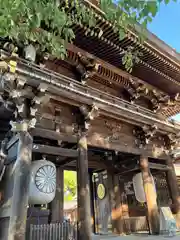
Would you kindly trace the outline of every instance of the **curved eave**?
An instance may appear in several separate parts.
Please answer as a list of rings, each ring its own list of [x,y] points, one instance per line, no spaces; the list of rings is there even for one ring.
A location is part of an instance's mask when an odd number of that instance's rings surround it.
[[[168,60],[169,60],[170,63],[174,64],[174,66],[180,66],[180,54],[174,49],[168,45],[163,41],[160,39],[154,34],[147,30],[145,32],[146,37],[145,44],[146,46],[152,48],[152,50],[156,51],[162,56]],[[137,33],[141,32],[140,31],[140,26],[136,26]]]
[[[156,54],[157,52],[159,56],[162,57],[170,63],[168,64],[174,64],[175,68],[176,66],[180,67],[180,54],[174,49],[160,39],[155,35],[149,31],[143,29],[143,33],[145,34],[146,38],[143,45],[147,48],[148,51],[152,51]],[[99,21],[101,26],[105,26],[106,24],[106,29],[110,29],[113,36],[117,38],[118,37],[117,35],[113,33],[112,28],[111,29],[112,24],[106,20],[105,20],[104,16],[105,14],[98,6],[98,0],[84,0],[84,3],[94,10],[94,13],[96,17]],[[138,35],[142,32],[142,29],[140,24],[136,24],[133,29],[128,29],[128,36],[133,36],[136,40]]]
[[[117,67],[123,69],[123,66],[121,61],[122,55],[122,51],[126,49],[129,46],[133,46],[141,52],[143,53],[140,64],[136,65],[133,72],[133,75],[147,82],[165,92],[168,94],[173,95],[180,91],[180,55],[173,49],[159,39],[153,34],[146,30],[146,39],[143,45],[137,41],[137,36],[141,29],[139,25],[137,25],[135,31],[128,30],[128,36],[120,42],[119,36],[113,32],[112,25],[111,23],[104,19],[102,11],[96,6],[91,3],[93,1],[83,0],[94,8],[94,13],[97,20],[96,28],[102,30],[103,34],[99,37],[99,33],[94,30],[90,29],[86,26],[74,24],[74,28],[76,35],[75,45],[91,53],[99,58],[104,60]]]
[[[166,110],[162,112],[164,113],[161,113],[168,118],[169,118],[176,115],[176,114],[180,113],[180,106],[179,105],[174,107],[170,107]]]

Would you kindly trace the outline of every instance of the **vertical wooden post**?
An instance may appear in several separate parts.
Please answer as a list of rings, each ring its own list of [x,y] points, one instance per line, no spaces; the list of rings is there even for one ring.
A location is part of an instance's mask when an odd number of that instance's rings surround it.
[[[122,225],[122,229],[123,233],[130,234],[131,232],[131,230],[130,221],[128,221],[124,222],[124,219],[128,219],[130,218],[128,201],[127,200],[127,196],[125,190],[125,186],[126,182],[129,181],[130,180],[128,176],[128,178],[128,180],[127,179],[127,178],[121,177],[120,176],[119,181],[121,191],[121,195],[122,211],[122,220],[123,218]]]
[[[176,221],[177,220],[178,225],[180,225],[180,200],[179,189],[178,185],[175,171],[173,163],[172,158],[169,157],[167,161],[167,164],[169,168],[166,174],[167,179],[167,183],[171,197],[172,201],[172,208],[173,212],[177,215]]]
[[[108,193],[107,205],[108,205],[110,206],[106,209],[110,209],[105,211],[107,211],[107,217],[109,214],[107,225],[107,229],[108,233],[110,231],[112,232],[113,231],[112,216],[112,211],[114,207],[114,187],[113,180],[114,180],[112,172],[107,171],[107,195]],[[111,225],[111,229],[110,227]]]
[[[78,147],[79,155],[77,161],[77,176],[78,196],[78,240],[91,240],[92,238],[91,218],[90,199],[89,181],[88,166],[88,158],[86,132],[81,132],[78,143]]]
[[[118,234],[122,234],[123,233],[123,229],[122,214],[123,214],[122,211],[121,198],[120,187],[119,176],[117,175],[116,174],[113,178],[113,183],[114,187],[113,191],[114,197],[114,205],[112,211],[112,222],[113,232]]]
[[[14,178],[14,185],[13,192],[11,209],[10,214],[9,230],[8,235],[8,240],[24,240],[25,238],[26,227],[27,213],[28,202],[29,188],[30,175],[30,171],[32,156],[32,146],[33,140],[29,133],[27,132],[21,132],[17,135],[19,135],[19,140],[17,153],[17,157],[16,161],[12,170],[12,175]]]
[[[159,234],[159,215],[156,197],[156,195],[153,182],[152,180],[152,176],[151,176],[149,167],[148,158],[143,156],[141,156],[140,159],[140,166],[142,174],[143,181],[145,194],[146,198],[147,205],[148,215],[150,230],[152,234]]]
[[[61,222],[63,221],[64,211],[64,172],[62,168],[58,167],[57,169],[56,182],[56,194],[54,199],[51,203],[50,205],[51,211],[51,222],[53,223],[57,222]]]
[[[92,230],[94,234],[96,230],[95,227],[95,215],[94,200],[94,193],[93,178],[93,172],[91,172],[93,171],[89,172],[89,178],[90,194],[91,210],[91,220]]]

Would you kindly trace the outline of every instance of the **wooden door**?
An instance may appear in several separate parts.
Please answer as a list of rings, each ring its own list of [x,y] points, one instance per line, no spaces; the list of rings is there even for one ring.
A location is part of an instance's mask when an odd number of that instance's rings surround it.
[[[94,185],[95,195],[94,193],[95,201],[94,200],[95,208],[95,217],[96,233],[102,234],[106,234],[110,231],[111,231],[112,226],[111,225],[111,210],[110,191],[110,179],[108,179],[107,172],[105,171],[99,173],[94,175]]]

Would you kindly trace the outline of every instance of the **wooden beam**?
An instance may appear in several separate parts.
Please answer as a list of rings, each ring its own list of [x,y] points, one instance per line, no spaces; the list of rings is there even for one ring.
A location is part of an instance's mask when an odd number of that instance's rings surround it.
[[[57,161],[58,165],[61,166],[65,166],[72,162],[75,162],[74,158],[66,158],[63,160]]]
[[[169,167],[167,165],[163,164],[153,163],[149,162],[149,168],[151,169],[155,169],[164,171],[168,171],[169,169]]]
[[[70,135],[66,133],[58,132],[46,129],[40,128],[36,128],[32,130],[31,133],[34,136],[36,136],[49,139],[54,140],[66,142],[73,143],[77,143],[77,136],[73,135]]]
[[[167,133],[172,132],[174,133],[180,130],[180,126],[171,124],[171,123],[161,119],[157,119],[157,115],[148,110],[144,108],[134,106],[129,103],[113,97],[114,96],[106,96],[106,94],[100,91],[93,89],[87,86],[85,91],[85,89],[77,89],[81,86],[76,86],[76,88],[72,89],[72,93],[70,96],[70,90],[66,91],[65,89],[60,90],[59,88],[56,92],[55,86],[53,93],[57,95],[52,97],[56,100],[58,100],[58,95],[62,94],[60,98],[63,102],[64,97],[65,99],[69,98],[68,102],[69,101],[73,101],[70,103],[77,106],[77,102],[80,106],[82,103],[90,105],[95,103],[99,109],[99,114],[105,116],[110,117],[114,119],[122,120],[130,123],[136,126],[142,126],[142,124],[150,124],[148,125],[156,124],[158,128],[158,132],[163,133]]]
[[[77,158],[78,154],[78,151],[76,150],[69,149],[57,147],[53,147],[53,146],[37,144],[33,144],[33,152],[38,153],[53,155],[55,155],[65,157]]]
[[[101,170],[102,171],[106,169],[107,171],[107,169],[111,172],[114,173],[114,168],[112,172],[111,168],[110,171],[109,168],[105,165],[102,163],[89,160],[88,163],[88,168],[89,168],[93,169],[97,171]],[[67,164],[67,166],[65,163],[64,168],[66,169],[68,167],[72,168],[76,166],[76,160],[74,161],[72,161]]]
[[[87,135],[88,146],[101,147],[105,149],[115,150],[116,151],[128,153],[131,153],[135,155],[140,155],[142,150],[137,147],[129,145],[128,146],[122,143],[118,142],[108,142],[103,139],[103,138],[98,140],[102,140],[95,143],[93,136],[92,137],[90,133],[88,137]],[[62,141],[72,143],[77,143],[77,136],[68,134],[66,133],[59,133],[52,130],[37,128],[36,128],[31,131],[31,132],[33,136],[37,136],[53,140]],[[149,157],[156,158],[153,154],[153,150],[152,152],[149,148],[146,152],[146,155]],[[167,157],[168,156],[163,153],[163,154],[158,156],[158,159],[166,159]]]
[[[100,148],[112,150],[124,153],[128,153],[136,155],[136,156],[141,155],[142,149],[135,146],[135,143],[134,146],[131,144],[127,145],[120,141],[110,142],[106,141],[103,137],[99,136],[98,139],[95,139],[92,133],[92,137],[89,133],[88,139],[87,137],[88,142],[88,146],[97,147],[97,146]],[[148,147],[146,150],[146,155],[150,158],[156,158],[165,160],[167,157],[167,155],[163,152],[157,156],[155,151],[154,151],[153,147]]]
[[[77,170],[76,166],[64,166],[63,169],[69,171],[77,171]],[[58,166],[58,165],[57,164],[57,166]]]
[[[108,142],[103,139],[103,137],[101,140],[99,136],[99,141],[96,143],[94,139],[92,134],[90,134],[87,136],[88,146],[101,147],[105,149],[113,150],[126,153],[131,153],[135,155],[140,155],[141,153],[141,149],[137,148],[139,147],[128,145],[128,146],[122,143],[118,142]],[[54,140],[67,142],[76,144],[77,142],[77,136],[66,133],[62,133],[62,132],[59,133],[52,130],[45,129],[41,128],[36,128],[32,130],[31,133],[34,136],[38,136],[40,137]],[[148,157],[153,158],[157,158],[151,149],[147,149],[146,154]],[[163,153],[157,157],[159,158],[157,159],[166,159],[167,157],[167,155]]]
[[[124,175],[129,173],[132,172],[139,170],[140,170],[140,168],[137,164],[136,166],[134,166],[131,168],[121,172],[118,172],[117,175]]]

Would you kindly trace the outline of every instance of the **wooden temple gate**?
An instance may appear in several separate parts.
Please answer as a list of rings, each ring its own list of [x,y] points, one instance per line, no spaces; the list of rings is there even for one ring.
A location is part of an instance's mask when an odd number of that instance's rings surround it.
[[[0,105],[0,138],[1,142],[0,165],[0,240],[24,240],[31,224],[61,224],[63,220],[63,170],[77,170],[78,202],[77,210],[78,214],[77,233],[77,240],[92,240],[92,232],[103,234],[113,232],[118,234],[150,229],[151,234],[159,234],[159,207],[164,206],[170,206],[180,224],[180,205],[178,184],[173,164],[179,160],[174,157],[173,152],[179,145],[180,124],[168,119],[180,111],[180,100],[179,96],[180,88],[180,58],[174,51],[148,32],[146,41],[143,45],[137,42],[136,34],[129,33],[124,40],[119,41],[117,35],[113,31],[112,24],[104,20],[95,7],[94,11],[97,21],[97,29],[102,29],[103,35],[92,32],[89,26],[81,26],[74,23],[76,39],[74,44],[67,44],[67,56],[65,60],[58,60],[51,57],[43,60],[43,67],[36,60],[31,62],[19,51],[19,56],[14,56],[0,43],[0,90],[1,94]],[[48,204],[48,209],[44,212],[35,205],[28,208],[30,193],[31,169],[34,163],[39,163],[46,160],[56,167],[56,179],[49,176],[47,182],[53,181],[53,191],[56,191],[55,197]],[[120,51],[133,45],[142,53],[139,63],[135,65],[131,74],[125,71],[121,59]],[[136,201],[132,186],[132,177],[141,171],[146,201],[144,205]],[[34,181],[36,189],[40,189],[37,198],[44,193],[40,184]],[[154,188],[152,175],[156,183],[157,197]],[[47,194],[52,194],[52,189],[48,188]]]

